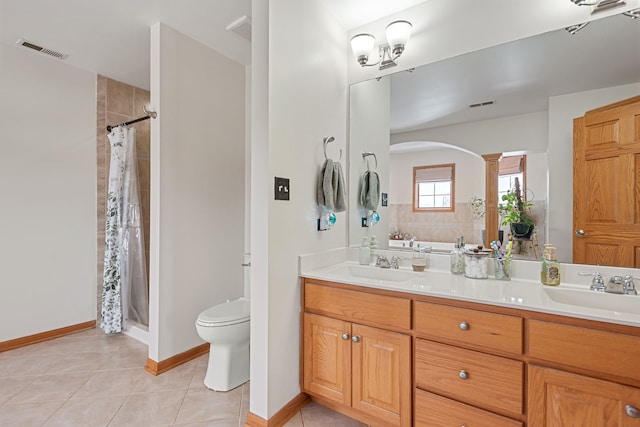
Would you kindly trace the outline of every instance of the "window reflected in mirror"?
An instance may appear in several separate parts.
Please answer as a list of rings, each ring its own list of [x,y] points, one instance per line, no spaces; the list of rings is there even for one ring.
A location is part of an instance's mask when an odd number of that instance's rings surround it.
[[[499,162],[498,183],[498,203],[502,204],[502,196],[514,189],[516,180],[517,179],[524,194],[526,194],[526,155],[519,155],[515,156],[506,156],[501,158]]]
[[[437,165],[417,166],[413,168],[413,178],[414,204],[413,208],[414,212],[455,212],[455,164],[441,164]]]

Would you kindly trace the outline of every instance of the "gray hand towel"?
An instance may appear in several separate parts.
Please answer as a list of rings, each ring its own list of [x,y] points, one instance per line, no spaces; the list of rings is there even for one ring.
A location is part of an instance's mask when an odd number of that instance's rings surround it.
[[[346,211],[345,184],[341,164],[328,158],[322,166],[318,179],[317,192],[317,203],[336,212]]]
[[[380,197],[380,193],[379,178],[377,173],[373,171],[366,171],[363,175],[360,185],[360,203],[362,207],[368,210],[376,211],[377,209]]]

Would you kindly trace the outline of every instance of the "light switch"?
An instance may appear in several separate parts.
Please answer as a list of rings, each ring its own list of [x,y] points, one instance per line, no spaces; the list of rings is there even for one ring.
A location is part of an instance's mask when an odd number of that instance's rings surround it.
[[[274,187],[275,200],[290,200],[290,180],[287,178],[275,177],[275,189]]]

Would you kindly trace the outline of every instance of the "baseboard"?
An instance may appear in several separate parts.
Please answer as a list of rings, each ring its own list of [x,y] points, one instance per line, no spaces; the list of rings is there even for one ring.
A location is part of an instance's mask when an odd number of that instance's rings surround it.
[[[210,345],[209,343],[205,343],[199,346],[198,346],[159,362],[153,360],[148,358],[144,369],[150,373],[157,376],[178,366],[196,358],[209,352]]]
[[[282,426],[304,407],[310,400],[310,396],[305,393],[300,393],[289,402],[268,420],[266,420],[250,412],[248,413],[245,427],[278,427]]]
[[[6,341],[0,343],[0,353],[6,351],[34,344],[40,342],[50,340],[84,330],[94,328],[96,327],[96,321],[94,320],[77,324],[40,333]]]

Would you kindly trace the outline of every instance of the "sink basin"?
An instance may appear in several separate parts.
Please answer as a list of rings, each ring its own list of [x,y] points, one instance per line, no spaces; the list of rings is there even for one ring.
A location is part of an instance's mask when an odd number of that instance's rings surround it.
[[[561,288],[544,288],[544,291],[548,297],[554,301],[559,303],[577,306],[635,314],[640,314],[640,296],[615,294],[599,292],[581,289]]]
[[[418,277],[415,272],[396,269],[384,269],[371,266],[352,265],[348,266],[341,266],[333,271],[333,273],[357,278],[391,282],[403,282]]]

